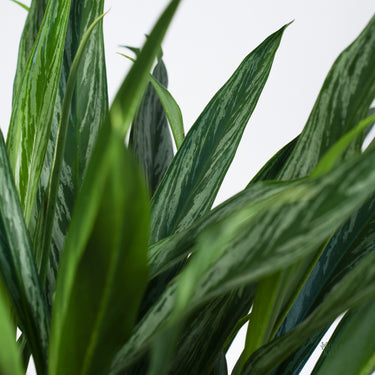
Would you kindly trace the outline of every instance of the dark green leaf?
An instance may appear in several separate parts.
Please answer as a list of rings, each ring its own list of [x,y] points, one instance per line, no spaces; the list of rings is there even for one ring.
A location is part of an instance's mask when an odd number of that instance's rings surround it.
[[[34,259],[31,242],[24,220],[8,159],[2,134],[0,134],[0,216],[0,231],[1,235],[0,262],[1,278],[14,308],[21,328],[29,341],[37,368],[40,373],[44,373],[47,360],[48,335],[49,331],[49,321],[46,304],[39,281]]]
[[[312,373],[315,375],[325,375],[335,374],[346,375],[359,374],[368,375],[375,369],[375,342],[374,338],[375,334],[375,299],[372,300],[347,313],[336,328],[333,335],[325,346],[324,351],[321,356]]]
[[[170,132],[164,109],[153,87],[149,83],[131,130],[129,145],[133,150],[142,166],[152,195],[160,182],[173,157],[173,150]],[[169,85],[166,68],[162,60],[160,60],[154,69],[153,76],[165,86]]]
[[[41,27],[27,62],[14,99],[7,139],[7,145],[10,163],[15,179],[16,186],[27,226],[29,223],[36,199],[36,195],[48,142],[55,102],[59,83],[67,24],[70,6],[70,0],[66,1],[49,2],[46,11]]]
[[[76,93],[73,97],[68,128],[68,132],[60,181],[52,238],[50,258],[47,280],[47,289],[49,302],[51,306],[60,256],[62,251],[75,200],[80,188],[97,136],[100,127],[108,113],[107,87],[102,25],[100,23],[93,31],[82,59],[82,63],[78,71],[78,77],[75,87]],[[79,45],[83,36],[91,24],[103,11],[103,1],[73,0],[71,8],[67,31],[63,63],[55,109],[52,124],[51,132],[38,190],[38,207],[42,204],[50,175],[56,138],[68,76]],[[34,215],[31,222],[32,232],[35,226],[36,215]]]
[[[375,60],[375,15],[364,30],[352,44],[342,52],[333,65],[324,83],[313,109],[293,151],[280,175],[283,180],[305,176],[311,173],[321,158],[335,142],[367,116],[369,108],[375,97],[375,72],[374,68]],[[358,152],[362,145],[362,139],[358,139],[352,147],[353,152]]]
[[[246,375],[255,374],[266,375],[280,362],[285,359],[303,343],[313,335],[333,322],[339,315],[347,310],[367,301],[375,296],[375,252],[364,259],[334,287],[322,304],[306,319],[299,325],[284,335],[272,341],[255,352],[246,363],[241,374]]]
[[[49,358],[49,374],[105,374],[115,353],[128,338],[135,322],[137,311],[147,280],[147,261],[146,254],[148,235],[148,221],[147,192],[135,162],[126,149],[121,134],[109,135],[100,138],[89,165],[69,228],[58,277],[52,319],[51,340]]]
[[[296,137],[275,154],[262,168],[254,177],[251,181],[247,187],[248,187],[256,182],[260,181],[271,180],[275,180],[280,173],[280,171],[284,166],[286,162],[293,150],[298,140],[298,137]]]
[[[270,191],[220,221],[209,226],[203,231],[186,268],[168,287],[152,308],[139,323],[132,337],[119,353],[114,364],[113,372],[120,371],[128,367],[146,350],[152,336],[168,318],[174,309],[176,301],[186,314],[214,297],[246,284],[250,284],[265,276],[296,262],[315,250],[317,246],[330,236],[375,190],[375,171],[373,167],[375,160],[375,151],[349,161],[327,175],[316,179],[306,179],[283,185],[276,184],[275,191]],[[310,215],[305,215],[308,206]]]
[[[213,98],[190,130],[154,196],[152,202],[152,215],[151,242],[155,242],[175,232],[187,227],[211,208],[221,183],[232,160],[245,127],[254,109],[269,74],[275,54],[280,42],[285,26],[264,41],[261,45],[245,58],[238,69]]]
[[[375,96],[375,71],[373,67],[375,63],[375,15],[359,37],[337,58],[326,79],[305,127],[283,169],[278,177],[284,180],[306,176],[312,172],[319,173],[324,172],[327,167],[332,167],[332,162],[337,160],[329,154],[340,152],[347,146],[347,139],[351,140],[351,133],[359,122],[367,116],[369,108]],[[264,300],[257,310],[270,314],[267,318],[268,322],[263,333],[269,332],[271,336],[275,334],[282,320],[289,310],[307,275],[316,261],[321,250],[321,244],[316,249],[316,253],[293,267],[278,274],[272,275],[258,285],[259,294],[278,292],[274,299]],[[364,136],[357,136],[340,160],[342,160],[351,155],[360,153]],[[249,330],[257,330],[264,320],[261,316],[259,321],[249,326]],[[248,356],[255,347],[249,342],[246,351]],[[248,331],[248,337],[254,339],[257,335],[253,331]],[[264,336],[259,340],[266,341],[270,338]]]
[[[39,273],[43,284],[45,283],[48,264],[51,240],[56,208],[57,197],[62,167],[63,165],[65,145],[67,136],[70,110],[71,110],[71,103],[80,66],[84,51],[89,40],[90,36],[94,29],[104,16],[104,14],[95,19],[83,36],[70,70],[66,86],[66,89],[61,111],[60,119],[55,147],[48,186],[39,212],[37,223],[34,235],[34,245],[36,248],[36,260]]]

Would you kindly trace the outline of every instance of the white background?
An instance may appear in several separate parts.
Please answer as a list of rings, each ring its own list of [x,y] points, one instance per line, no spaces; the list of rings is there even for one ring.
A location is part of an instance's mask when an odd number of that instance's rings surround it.
[[[302,130],[325,77],[338,54],[354,39],[365,26],[375,11],[374,0],[341,1],[335,0],[283,0],[254,1],[246,0],[185,0],[180,7],[163,44],[164,57],[169,73],[169,89],[181,107],[186,130],[190,127],[213,95],[227,80],[245,56],[274,31],[294,19],[294,23],[286,30],[267,84],[246,130],[234,161],[228,173],[218,197],[217,203],[243,189],[259,168],[280,148]],[[139,46],[144,42],[144,34],[149,32],[157,17],[168,2],[167,0],[140,0],[134,1],[106,0],[105,10],[111,9],[104,22],[108,79],[110,98],[114,95],[131,63],[115,53],[121,51],[120,44]],[[18,44],[26,14],[23,9],[7,0],[2,0],[0,6],[0,38],[1,43],[0,72],[0,127],[5,135],[9,121],[11,108],[12,85],[16,64]]]

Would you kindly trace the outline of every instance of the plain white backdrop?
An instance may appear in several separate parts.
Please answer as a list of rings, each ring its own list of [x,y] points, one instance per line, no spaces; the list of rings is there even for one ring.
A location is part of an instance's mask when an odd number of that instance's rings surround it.
[[[274,153],[302,130],[325,77],[338,54],[361,32],[375,11],[374,0],[343,1],[335,0],[304,1],[300,0],[271,0],[260,2],[245,0],[184,0],[181,5],[163,44],[164,58],[169,74],[169,89],[181,107],[187,131],[213,95],[227,80],[245,56],[273,32],[286,23],[296,20],[285,32],[268,81],[246,130],[236,156],[219,193],[217,203],[242,190],[251,178]],[[134,1],[106,0],[105,9],[111,9],[104,19],[104,26],[109,92],[111,100],[130,66],[129,62],[115,53],[121,51],[120,45],[142,46],[144,35],[149,32],[168,0],[140,0]],[[27,12],[9,0],[2,0],[0,6],[1,67],[0,72],[0,126],[4,136],[7,130],[11,109],[12,85],[16,65],[19,40]],[[241,350],[239,346],[228,357],[231,366]]]

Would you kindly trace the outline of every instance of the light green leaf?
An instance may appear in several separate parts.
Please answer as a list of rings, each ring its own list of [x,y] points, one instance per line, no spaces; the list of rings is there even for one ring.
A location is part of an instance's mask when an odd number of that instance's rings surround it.
[[[13,323],[11,317],[8,304],[4,299],[4,292],[2,289],[2,285],[0,285],[0,333],[1,331],[0,340],[0,373],[3,375],[23,375],[20,354],[16,343],[15,336],[15,331]]]
[[[27,225],[29,224],[30,219],[35,202],[37,189],[47,147],[60,76],[66,29],[71,1],[61,1],[49,2],[46,11],[41,27],[31,53],[28,59],[14,100],[7,139],[7,146],[10,163],[15,179],[16,186]]]
[[[156,91],[165,111],[173,134],[177,149],[179,149],[184,139],[184,129],[182,115],[180,108],[177,103],[173,97],[165,87],[156,79],[150,74],[150,81]]]
[[[16,0],[11,0],[11,1],[20,6],[27,11],[31,10],[30,9],[30,8],[21,2]]]
[[[52,318],[51,339],[49,357],[49,374],[105,374],[117,350],[130,336],[144,289],[147,282],[147,260],[148,220],[147,193],[143,180],[134,160],[126,149],[121,135],[103,133],[96,147],[80,192],[67,237],[59,272]]]
[[[27,337],[38,370],[42,375],[46,369],[49,328],[49,320],[46,302],[41,288],[33,255],[31,241],[24,220],[8,159],[2,134],[0,134],[0,239],[0,268],[3,284],[6,289],[17,317],[20,327]]]
[[[16,94],[27,63],[27,61],[33,48],[36,39],[47,7],[48,0],[41,0],[35,1],[35,0],[31,2],[30,9],[27,16],[24,28],[22,33],[18,52],[18,56],[16,72],[13,85],[13,104],[16,97]]]
[[[327,375],[331,374],[350,375],[354,374],[361,375],[368,375],[375,369],[375,342],[374,338],[375,334],[375,299],[372,300],[348,312],[336,328],[333,335],[325,346],[324,350],[312,373],[315,375]]]
[[[122,84],[110,108],[110,122],[114,128],[121,132],[124,137],[129,129],[130,125],[134,118],[140,103],[149,78],[149,73],[155,58],[160,49],[161,43],[172,19],[181,1],[182,0],[172,0],[159,19],[147,39],[145,44],[136,60]]]

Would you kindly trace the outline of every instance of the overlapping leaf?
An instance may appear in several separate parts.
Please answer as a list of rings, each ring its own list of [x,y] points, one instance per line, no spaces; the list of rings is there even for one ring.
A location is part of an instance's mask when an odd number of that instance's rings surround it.
[[[152,195],[160,182],[173,157],[173,147],[165,112],[158,96],[151,84],[149,83],[132,127],[129,144],[135,153],[143,168]],[[163,61],[161,59],[153,70],[153,76],[163,85],[167,88],[168,82],[167,72]]]
[[[60,268],[53,311],[49,364],[49,374],[90,374],[105,373],[116,351],[130,335],[142,294],[147,282],[147,262],[146,255],[148,231],[148,221],[147,192],[135,162],[126,150],[121,135],[111,135],[102,137],[93,154],[77,203],[68,234]]]
[[[252,202],[224,220],[209,227],[204,231],[198,244],[199,249],[181,276],[185,274],[183,283],[172,282],[160,298],[140,322],[131,339],[123,348],[117,357],[113,369],[113,373],[123,370],[132,364],[147,347],[154,333],[158,331],[173,310],[178,286],[182,286],[185,290],[178,293],[183,293],[187,312],[214,297],[246,284],[250,284],[258,279],[290,264],[310,253],[349,217],[366,199],[373,192],[375,173],[372,166],[375,160],[375,153],[365,155],[346,163],[328,175],[317,179],[298,181],[291,185],[287,184],[280,189],[278,185],[275,194],[271,192]],[[306,215],[306,207],[309,207],[309,215]]]
[[[21,364],[20,355],[14,337],[14,326],[10,314],[9,307],[4,298],[5,292],[1,284],[0,287],[0,333],[1,331],[0,340],[0,373],[3,375],[22,375],[23,373]]]
[[[278,177],[284,180],[305,176],[312,172],[322,157],[337,140],[347,133],[365,117],[375,96],[375,72],[373,68],[375,61],[375,15],[361,34],[338,58],[331,69],[326,79],[306,125],[284,167]],[[300,290],[306,276],[319,254],[319,247],[316,248],[316,255],[297,264],[292,268],[281,273],[273,275],[259,284],[258,294],[270,294],[277,291],[276,300],[264,300],[258,311],[263,311],[258,322],[253,319],[253,325],[249,326],[248,339],[245,349],[248,356],[259,344],[254,342],[267,340],[267,336],[259,338],[253,329],[258,329],[263,321],[268,321],[262,335],[266,335],[266,331],[274,334],[296,295]],[[352,155],[361,151],[363,137],[357,137],[342,158]]]
[[[338,373],[343,375],[360,374],[369,374],[375,369],[375,341],[373,340],[375,333],[375,301],[373,298],[370,302],[363,304],[359,307],[347,313],[336,328],[333,336],[325,347],[323,352],[318,362],[314,368],[312,374],[319,375]]]
[[[16,73],[13,86],[13,103],[16,96],[17,90],[26,66],[29,56],[31,52],[43,19],[45,12],[47,6],[48,0],[43,0],[35,1],[35,0],[31,2],[30,8],[28,13],[23,31],[21,36],[18,54]]]
[[[275,54],[285,26],[268,38],[245,59],[237,70],[210,102],[190,130],[154,196],[152,202],[152,214],[151,243],[155,242],[188,226],[210,209],[221,183],[232,160],[245,127],[254,109],[269,74]]]
[[[1,235],[0,250],[0,265],[2,282],[7,291],[21,328],[27,337],[38,369],[43,375],[46,365],[49,330],[49,320],[46,303],[42,292],[34,259],[31,242],[24,220],[8,159],[2,134],[0,134],[0,178],[1,182],[0,187],[0,231]]]
[[[7,145],[10,163],[15,179],[16,186],[27,226],[29,223],[36,199],[36,195],[48,142],[51,124],[60,77],[66,30],[70,6],[70,0],[66,1],[52,1],[48,3],[44,18],[39,32],[22,74],[14,99],[7,139]]]
[[[284,335],[272,341],[254,353],[245,365],[241,374],[247,375],[254,374],[267,375],[272,369],[272,368],[285,359],[303,343],[315,333],[326,327],[334,321],[339,315],[347,310],[367,301],[375,296],[375,252],[363,260],[337,284],[324,301],[309,317],[296,327]]]

